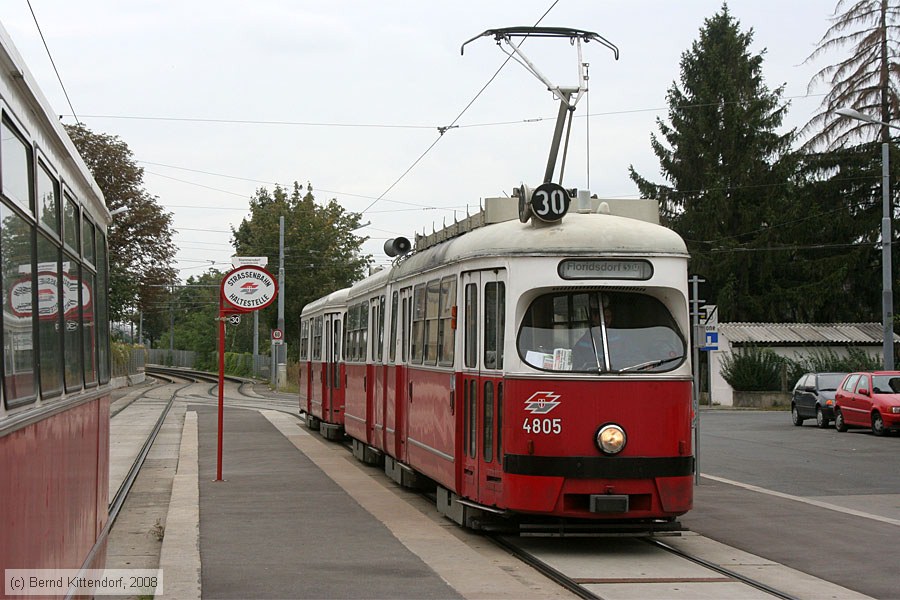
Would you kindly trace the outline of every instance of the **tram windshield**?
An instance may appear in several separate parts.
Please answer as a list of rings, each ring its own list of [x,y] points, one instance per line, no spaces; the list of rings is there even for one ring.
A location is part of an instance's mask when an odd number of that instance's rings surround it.
[[[533,301],[526,312],[517,342],[520,355],[526,363],[541,370],[553,371],[602,373],[657,372],[669,371],[680,365],[686,358],[686,344],[672,315],[658,299],[641,293],[592,291],[557,292],[541,295]]]

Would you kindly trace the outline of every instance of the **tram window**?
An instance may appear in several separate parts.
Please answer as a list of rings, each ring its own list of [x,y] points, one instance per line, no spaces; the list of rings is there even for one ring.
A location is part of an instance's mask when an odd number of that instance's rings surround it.
[[[505,284],[501,282],[488,282],[485,286],[485,314],[484,337],[484,366],[488,369],[503,369],[503,355],[505,312]]]
[[[301,321],[300,346],[300,359],[305,361],[309,355],[308,347],[309,341],[309,319]]]
[[[456,303],[456,277],[446,277],[441,281],[440,296],[439,329],[438,363],[445,366],[452,366],[454,362],[455,332],[453,325],[453,313]]]
[[[77,253],[79,248],[78,243],[80,231],[78,227],[79,219],[79,209],[75,201],[68,193],[64,193],[64,204],[63,229],[64,241],[69,250]]]
[[[487,380],[484,384],[483,413],[483,456],[484,462],[489,463],[493,461],[493,439],[494,391],[493,382]]]
[[[94,285],[95,279],[92,273],[83,268],[81,286],[81,317],[85,384],[89,386],[97,384],[96,345],[96,329],[94,319],[93,301],[95,289]]]
[[[378,306],[378,330],[377,343],[376,358],[379,363],[383,362],[384,352],[384,342],[385,320],[385,296],[383,295],[379,297]]]
[[[17,405],[27,401],[35,396],[35,358],[33,348],[32,285],[32,250],[33,227],[4,204],[0,203],[0,232],[3,242],[0,246],[0,263],[2,267],[3,323],[4,396],[8,407]]]
[[[472,379],[469,383],[469,391],[468,414],[469,420],[468,424],[469,454],[470,458],[475,458],[477,453],[477,395],[476,380]]]
[[[391,363],[395,363],[396,357],[397,331],[398,327],[398,311],[399,293],[395,290],[392,295],[391,306],[390,333],[390,340],[389,359]]]
[[[427,283],[426,290],[426,301],[425,352],[424,363],[432,365],[437,364],[438,352],[438,343],[440,294],[440,280],[435,279]]]
[[[322,346],[323,324],[323,319],[320,315],[319,317],[314,318],[312,328],[312,360],[320,361],[322,357]]]
[[[2,193],[8,199],[14,202],[31,214],[31,195],[32,149],[18,133],[10,120],[4,116],[0,125],[0,178]]]
[[[97,236],[97,289],[101,293],[95,294],[95,317],[97,325],[99,379],[102,384],[110,381],[110,361],[107,293],[103,293],[108,289],[107,243],[106,238],[102,231],[98,229]]]
[[[60,310],[61,290],[59,274],[60,250],[55,244],[43,235],[38,234],[37,238],[38,286],[38,330],[40,353],[40,383],[41,395],[46,398],[61,393],[63,388],[62,315]]]
[[[412,314],[412,331],[411,363],[416,363],[421,364],[424,356],[425,328],[425,307],[426,303],[425,288],[425,284],[419,284],[414,287],[413,295]]]
[[[358,305],[358,309],[361,322],[359,331],[358,360],[365,362],[367,359],[367,352],[368,330],[369,317],[366,303],[362,303]]]
[[[478,302],[478,289],[476,284],[469,283],[465,287],[465,314],[464,318],[465,344],[465,367],[474,369],[477,365],[478,341],[478,312],[477,308]]]
[[[60,231],[60,189],[59,182],[55,179],[40,160],[37,177],[37,196],[39,219],[41,223],[51,231],[58,235]]]
[[[641,293],[588,290],[574,292],[545,294],[536,298],[526,311],[517,341],[519,354],[528,365],[545,371],[608,372],[618,373],[670,371],[682,363],[686,356],[686,344],[672,315],[662,302],[653,296]]]
[[[82,218],[82,235],[83,253],[82,255],[87,262],[94,264],[95,260],[95,232],[94,225],[86,218]]]
[[[80,266],[74,258],[66,254],[63,259],[63,317],[65,322],[64,331],[64,344],[65,366],[64,373],[66,391],[73,391],[81,388],[83,375],[81,328],[80,317]]]
[[[502,426],[503,404],[503,383],[502,381],[497,384],[497,398],[496,423],[496,453],[498,462],[502,463],[503,454],[502,453]]]

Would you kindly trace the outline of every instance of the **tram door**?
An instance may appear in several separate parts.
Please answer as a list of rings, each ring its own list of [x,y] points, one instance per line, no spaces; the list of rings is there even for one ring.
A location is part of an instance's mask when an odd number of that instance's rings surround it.
[[[409,391],[408,362],[410,358],[410,340],[412,305],[412,287],[407,287],[400,290],[399,299],[399,309],[400,319],[398,324],[399,348],[399,354],[397,358],[395,374],[395,393],[393,397],[393,420],[391,420],[389,411],[388,428],[393,423],[393,430],[388,429],[389,436],[393,433],[393,444],[387,447],[393,451],[395,457],[404,462],[408,460],[407,452],[408,412]]]
[[[456,393],[462,402],[461,432],[462,442],[462,495],[487,505],[496,504],[500,495],[502,479],[501,433],[502,429],[503,359],[506,315],[506,271],[502,269],[463,273],[462,316],[460,322],[463,330],[462,393]]]
[[[340,350],[342,337],[341,332],[342,322],[340,313],[329,313],[325,315],[325,323],[324,327],[325,333],[323,362],[325,369],[325,378],[323,382],[323,420],[332,423],[338,422],[339,416],[343,414],[344,397],[342,391],[340,368],[341,354]]]

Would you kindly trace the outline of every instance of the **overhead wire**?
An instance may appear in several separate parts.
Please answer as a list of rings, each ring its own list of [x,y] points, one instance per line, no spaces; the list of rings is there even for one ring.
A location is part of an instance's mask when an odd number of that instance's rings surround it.
[[[28,6],[49,59],[70,109],[75,120],[80,123],[80,121],[73,106],[65,86],[63,82],[43,33],[33,8],[31,4],[30,0],[26,0]]]
[[[445,132],[449,129],[454,128],[459,120],[482,94],[495,79],[510,60],[510,56],[508,56],[498,69],[448,126],[439,128],[439,135],[423,153],[381,194],[360,213],[365,214],[400,182],[404,179],[409,172],[432,150],[443,137]],[[535,23],[534,26],[537,26],[557,4],[560,0],[555,0],[551,5]],[[519,47],[526,41],[527,36],[516,46]]]

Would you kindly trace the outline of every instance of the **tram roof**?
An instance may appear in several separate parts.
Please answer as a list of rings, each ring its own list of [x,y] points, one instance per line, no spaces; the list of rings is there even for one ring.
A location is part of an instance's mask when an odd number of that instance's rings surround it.
[[[514,219],[475,228],[463,234],[413,254],[403,261],[394,272],[394,276],[434,268],[447,263],[484,257],[507,256],[601,255],[612,256],[688,256],[686,245],[678,234],[663,226],[632,218],[598,213],[569,213],[561,221],[550,224],[536,223],[533,219],[526,224]]]
[[[38,135],[48,143],[62,149],[62,156],[74,162],[75,169],[69,170],[67,164],[57,164],[56,168],[65,170],[66,175],[76,174],[90,196],[80,196],[81,202],[90,202],[89,208],[92,215],[102,221],[104,226],[110,222],[112,218],[106,205],[104,196],[74,144],[61,124],[48,100],[47,100],[5,28],[0,23],[0,64],[3,68],[3,76],[2,87],[6,86],[30,112],[26,113],[12,109],[18,119],[31,120],[39,130],[29,127],[31,135]],[[20,93],[15,93],[16,87]]]

